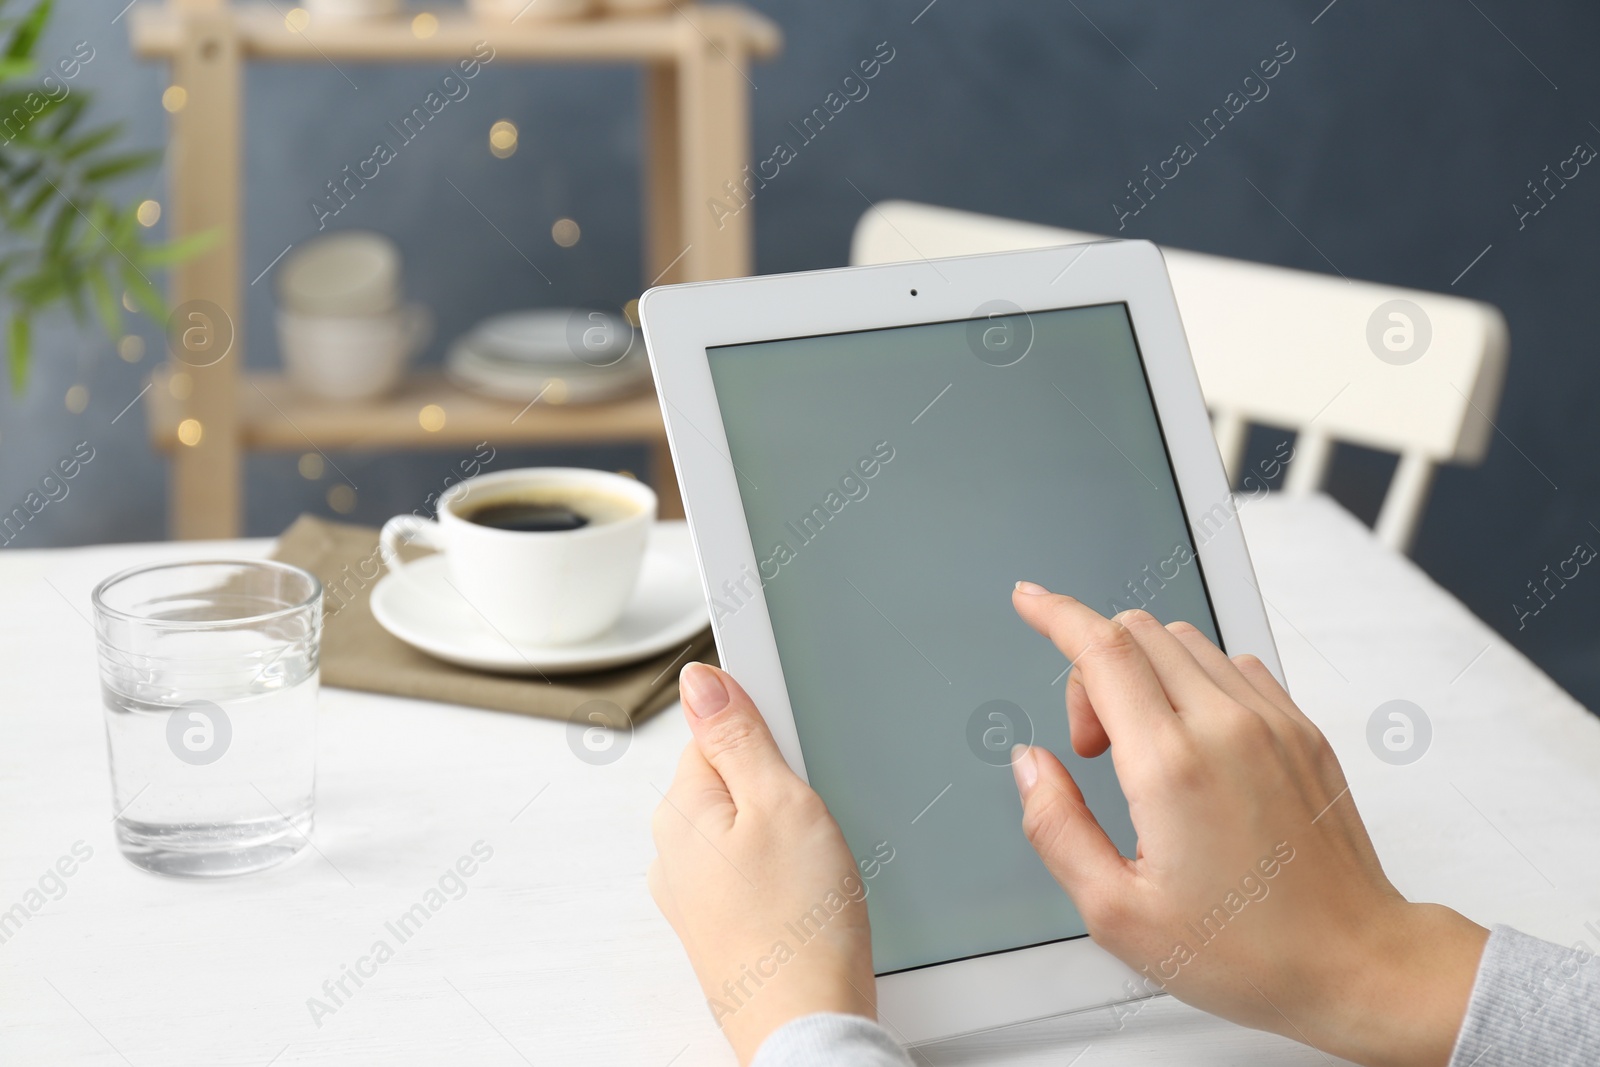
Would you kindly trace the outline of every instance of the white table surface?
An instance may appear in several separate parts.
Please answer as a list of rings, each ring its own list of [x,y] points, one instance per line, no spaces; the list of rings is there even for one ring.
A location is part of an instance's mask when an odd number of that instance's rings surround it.
[[[0,1063],[249,1065],[323,1063],[691,1065],[732,1063],[673,935],[648,898],[643,874],[653,853],[647,819],[688,735],[676,708],[641,726],[619,762],[591,767],[572,755],[561,723],[342,690],[322,692],[316,846],[272,872],[214,882],[161,879],[126,864],[114,845],[88,592],[102,576],[140,561],[265,552],[266,541],[0,552],[0,704],[7,728],[0,749],[0,909],[8,909],[80,840],[94,853],[0,948]],[[1377,545],[1364,527],[1326,498],[1270,498],[1247,505],[1243,519],[1293,693],[1334,742],[1390,875],[1404,892],[1570,944],[1600,923],[1600,723],[1413,565]],[[928,1047],[921,1055],[933,1063],[1208,1065],[1321,1064],[1325,1057],[1276,1037],[1243,1030],[1161,997],[1120,1026],[1108,1011],[1091,1012]],[[494,857],[336,1012],[315,1024],[306,1002],[387,934],[386,928],[480,840]],[[1365,724],[1374,707],[1394,697],[1414,701],[1431,717],[1435,737],[1425,758],[1404,768],[1381,763],[1366,747]]]

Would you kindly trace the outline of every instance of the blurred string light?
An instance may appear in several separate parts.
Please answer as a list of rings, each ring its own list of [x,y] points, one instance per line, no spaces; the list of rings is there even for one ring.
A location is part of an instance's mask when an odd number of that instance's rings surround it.
[[[413,19],[411,25],[413,35],[419,39],[427,39],[433,37],[437,32],[439,25],[438,19],[433,13],[424,11],[417,14]]]
[[[285,16],[285,26],[291,32],[300,33],[310,24],[310,13],[303,8],[296,7],[289,10]]]
[[[639,307],[639,300],[636,298],[626,302],[623,308],[623,313],[625,318],[631,326],[636,327],[640,326]]]
[[[168,389],[171,396],[178,400],[186,400],[191,396],[193,389],[193,380],[188,373],[180,371],[170,375],[168,382]]]
[[[504,159],[513,155],[518,150],[519,132],[515,124],[507,120],[498,120],[491,126],[489,134],[489,144],[491,153],[497,158]]]
[[[66,409],[73,414],[80,414],[86,409],[89,397],[87,388],[80,384],[75,384],[68,389],[65,395],[64,401]]]
[[[203,437],[203,427],[199,420],[192,418],[185,418],[179,424],[177,430],[177,437],[183,445],[191,447],[198,445]]]
[[[427,432],[437,432],[443,428],[446,422],[446,414],[441,406],[434,404],[430,404],[423,407],[419,412],[418,417],[419,425]]]
[[[354,488],[346,484],[331,485],[326,494],[326,499],[330,508],[340,514],[349,514],[355,509],[357,498]]]
[[[313,481],[321,479],[325,472],[325,461],[321,455],[311,451],[300,456],[297,465],[298,472],[304,479]]]
[[[136,335],[129,334],[120,338],[117,344],[117,349],[119,357],[130,364],[139,362],[145,352],[145,344],[142,338]]]
[[[124,309],[130,312],[137,312],[138,308],[134,303],[131,295],[128,291],[124,290],[121,297],[121,302]]]
[[[161,99],[162,106],[170,113],[175,113],[183,109],[187,101],[187,91],[180,85],[171,85],[163,93]]]
[[[581,237],[581,229],[574,219],[563,217],[558,219],[552,224],[551,235],[555,243],[564,248],[569,248],[577,244]]]
[[[136,212],[138,222],[145,228],[153,227],[159,220],[162,212],[161,205],[153,199],[146,199],[139,204]]]

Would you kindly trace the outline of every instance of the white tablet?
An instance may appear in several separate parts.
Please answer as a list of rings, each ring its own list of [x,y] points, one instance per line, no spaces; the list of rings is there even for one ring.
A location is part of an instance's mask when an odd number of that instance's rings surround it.
[[[1282,675],[1161,255],[1152,243],[1128,241],[657,288],[643,296],[640,311],[722,662],[755,698],[787,760],[823,797],[860,864],[870,916],[881,1019],[905,1041],[916,1042],[1149,995],[1150,985],[1089,941],[1079,915],[1023,836],[1008,754],[1017,741],[1044,744],[1066,762],[1107,832],[1131,857],[1135,835],[1108,755],[1087,761],[1072,754],[1064,708],[1066,661],[1013,613],[1012,585],[1028,578],[1110,613],[1141,605],[1164,621],[1189,620],[1231,653],[1251,651]]]

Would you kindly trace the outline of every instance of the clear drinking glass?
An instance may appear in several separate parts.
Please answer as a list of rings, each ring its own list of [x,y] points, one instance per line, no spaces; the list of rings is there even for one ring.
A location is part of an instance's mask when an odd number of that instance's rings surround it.
[[[313,822],[322,586],[314,576],[294,566],[270,561],[210,561],[135,567],[104,580],[93,594],[111,773],[115,831],[123,854],[136,865],[164,874],[215,876],[257,871],[287,859],[308,843]]]

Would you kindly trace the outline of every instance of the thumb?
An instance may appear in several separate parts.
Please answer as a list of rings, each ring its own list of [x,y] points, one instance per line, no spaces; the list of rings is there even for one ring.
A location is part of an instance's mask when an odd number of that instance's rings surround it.
[[[1044,748],[1018,745],[1013,752],[1013,768],[1023,806],[1022,830],[1049,870],[1085,916],[1101,912],[1096,903],[1123,892],[1134,875],[1129,861],[1123,857],[1090,811],[1076,782],[1057,758]]]
[[[783,758],[761,714],[741,686],[726,672],[699,662],[687,664],[680,674],[680,693],[688,721],[701,754],[724,781],[737,809],[797,777]]]

